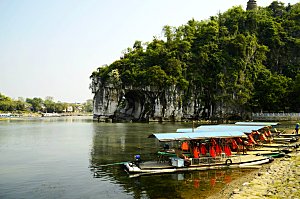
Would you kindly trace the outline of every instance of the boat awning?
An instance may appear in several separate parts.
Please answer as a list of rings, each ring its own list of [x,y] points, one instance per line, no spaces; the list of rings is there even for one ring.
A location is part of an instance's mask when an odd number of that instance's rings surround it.
[[[275,126],[279,124],[278,122],[236,122],[235,125],[239,125],[252,126]]]
[[[205,125],[192,129],[194,128],[177,129],[176,133],[177,132],[186,133],[195,132],[193,133],[200,132],[214,131],[219,132],[232,132],[236,131],[244,133],[251,133],[252,131],[256,131],[266,127],[265,125],[259,126],[252,126],[232,125]]]
[[[177,141],[184,140],[197,140],[201,139],[218,138],[226,138],[241,137],[245,135],[242,131],[232,131],[228,132],[224,131],[209,131],[205,132],[203,131],[201,132],[196,132],[190,133],[192,132],[186,133],[162,133],[152,134],[148,137],[151,138],[156,138],[160,141],[174,141],[179,140]]]

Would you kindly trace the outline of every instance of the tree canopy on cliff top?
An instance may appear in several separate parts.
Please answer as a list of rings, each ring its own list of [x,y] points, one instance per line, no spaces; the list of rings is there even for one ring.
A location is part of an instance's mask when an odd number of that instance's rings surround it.
[[[197,96],[211,104],[218,103],[230,104],[257,111],[261,110],[270,111],[279,111],[287,109],[291,111],[299,111],[300,91],[299,75],[300,69],[300,3],[285,6],[282,2],[275,1],[267,7],[260,7],[256,10],[245,11],[240,7],[234,7],[207,20],[199,21],[192,19],[184,25],[177,27],[172,27],[167,25],[163,28],[164,38],[154,37],[152,41],[144,43],[136,41],[132,48],[127,48],[120,59],[107,66],[98,68],[90,77],[100,77],[102,82],[111,83],[118,82],[125,86],[127,85],[140,87],[153,86],[162,89],[175,85],[185,93],[185,97],[189,97],[189,92],[197,92]]]

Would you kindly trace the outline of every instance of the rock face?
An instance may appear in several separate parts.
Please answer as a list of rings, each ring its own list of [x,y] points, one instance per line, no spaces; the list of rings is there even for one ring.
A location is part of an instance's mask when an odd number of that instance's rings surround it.
[[[93,109],[94,119],[100,121],[123,122],[130,121],[134,122],[165,121],[176,121],[197,120],[201,119],[206,120],[217,120],[220,122],[224,122],[224,120],[230,120],[235,118],[240,119],[242,115],[240,107],[235,103],[228,104],[224,103],[222,99],[213,102],[211,99],[207,99],[201,90],[191,87],[187,91],[183,91],[175,86],[170,86],[166,88],[160,89],[154,86],[146,86],[142,87],[126,86],[117,78],[112,76],[104,82],[102,82],[100,77],[94,76],[90,87],[94,94],[93,105]]]
[[[153,121],[180,121],[183,119],[195,118],[195,113],[203,113],[195,108],[195,103],[190,100],[183,105],[182,101],[183,93],[174,86],[167,89],[161,90],[155,87],[149,87],[138,88],[130,86],[124,86],[120,84],[106,83],[105,84],[101,82],[100,78],[93,78],[92,80],[91,89],[94,94],[93,109],[94,119],[101,121]]]

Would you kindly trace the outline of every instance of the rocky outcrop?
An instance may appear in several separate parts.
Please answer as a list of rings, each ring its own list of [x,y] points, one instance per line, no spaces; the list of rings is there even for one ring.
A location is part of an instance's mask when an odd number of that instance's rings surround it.
[[[201,119],[208,120],[217,120],[220,122],[233,119],[241,119],[243,116],[242,108],[235,103],[223,103],[222,99],[213,103],[211,99],[203,100],[205,95],[198,89],[190,87],[187,91],[184,92],[174,85],[163,89],[153,86],[136,87],[132,86],[125,86],[120,80],[116,72],[111,72],[108,79],[104,82],[97,76],[93,77],[90,87],[93,93],[94,93],[93,108],[94,119],[101,121],[110,121],[114,122],[121,121],[143,122],[156,121],[176,121],[197,120]]]
[[[179,89],[174,86],[172,86],[167,89],[161,90],[155,87],[148,86],[146,87],[123,86],[122,84],[106,83],[101,82],[100,78],[93,78],[91,86],[92,92],[94,93],[93,108],[94,119],[101,121],[167,121],[180,121],[184,119],[195,118],[195,112],[199,113],[199,109],[195,109],[195,103],[191,101],[192,102],[185,103],[188,107],[183,105],[182,101],[183,93]]]

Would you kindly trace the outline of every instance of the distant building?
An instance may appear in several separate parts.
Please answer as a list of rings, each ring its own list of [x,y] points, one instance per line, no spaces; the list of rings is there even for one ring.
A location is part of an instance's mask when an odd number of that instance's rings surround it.
[[[257,8],[257,4],[255,0],[250,0],[247,2],[247,6],[246,10],[256,10]]]
[[[67,108],[67,112],[73,112],[73,107],[72,106],[68,106]]]
[[[7,117],[11,117],[13,115],[10,113],[0,113],[0,117],[2,118]]]
[[[57,113],[42,113],[42,117],[60,117],[61,115]]]

